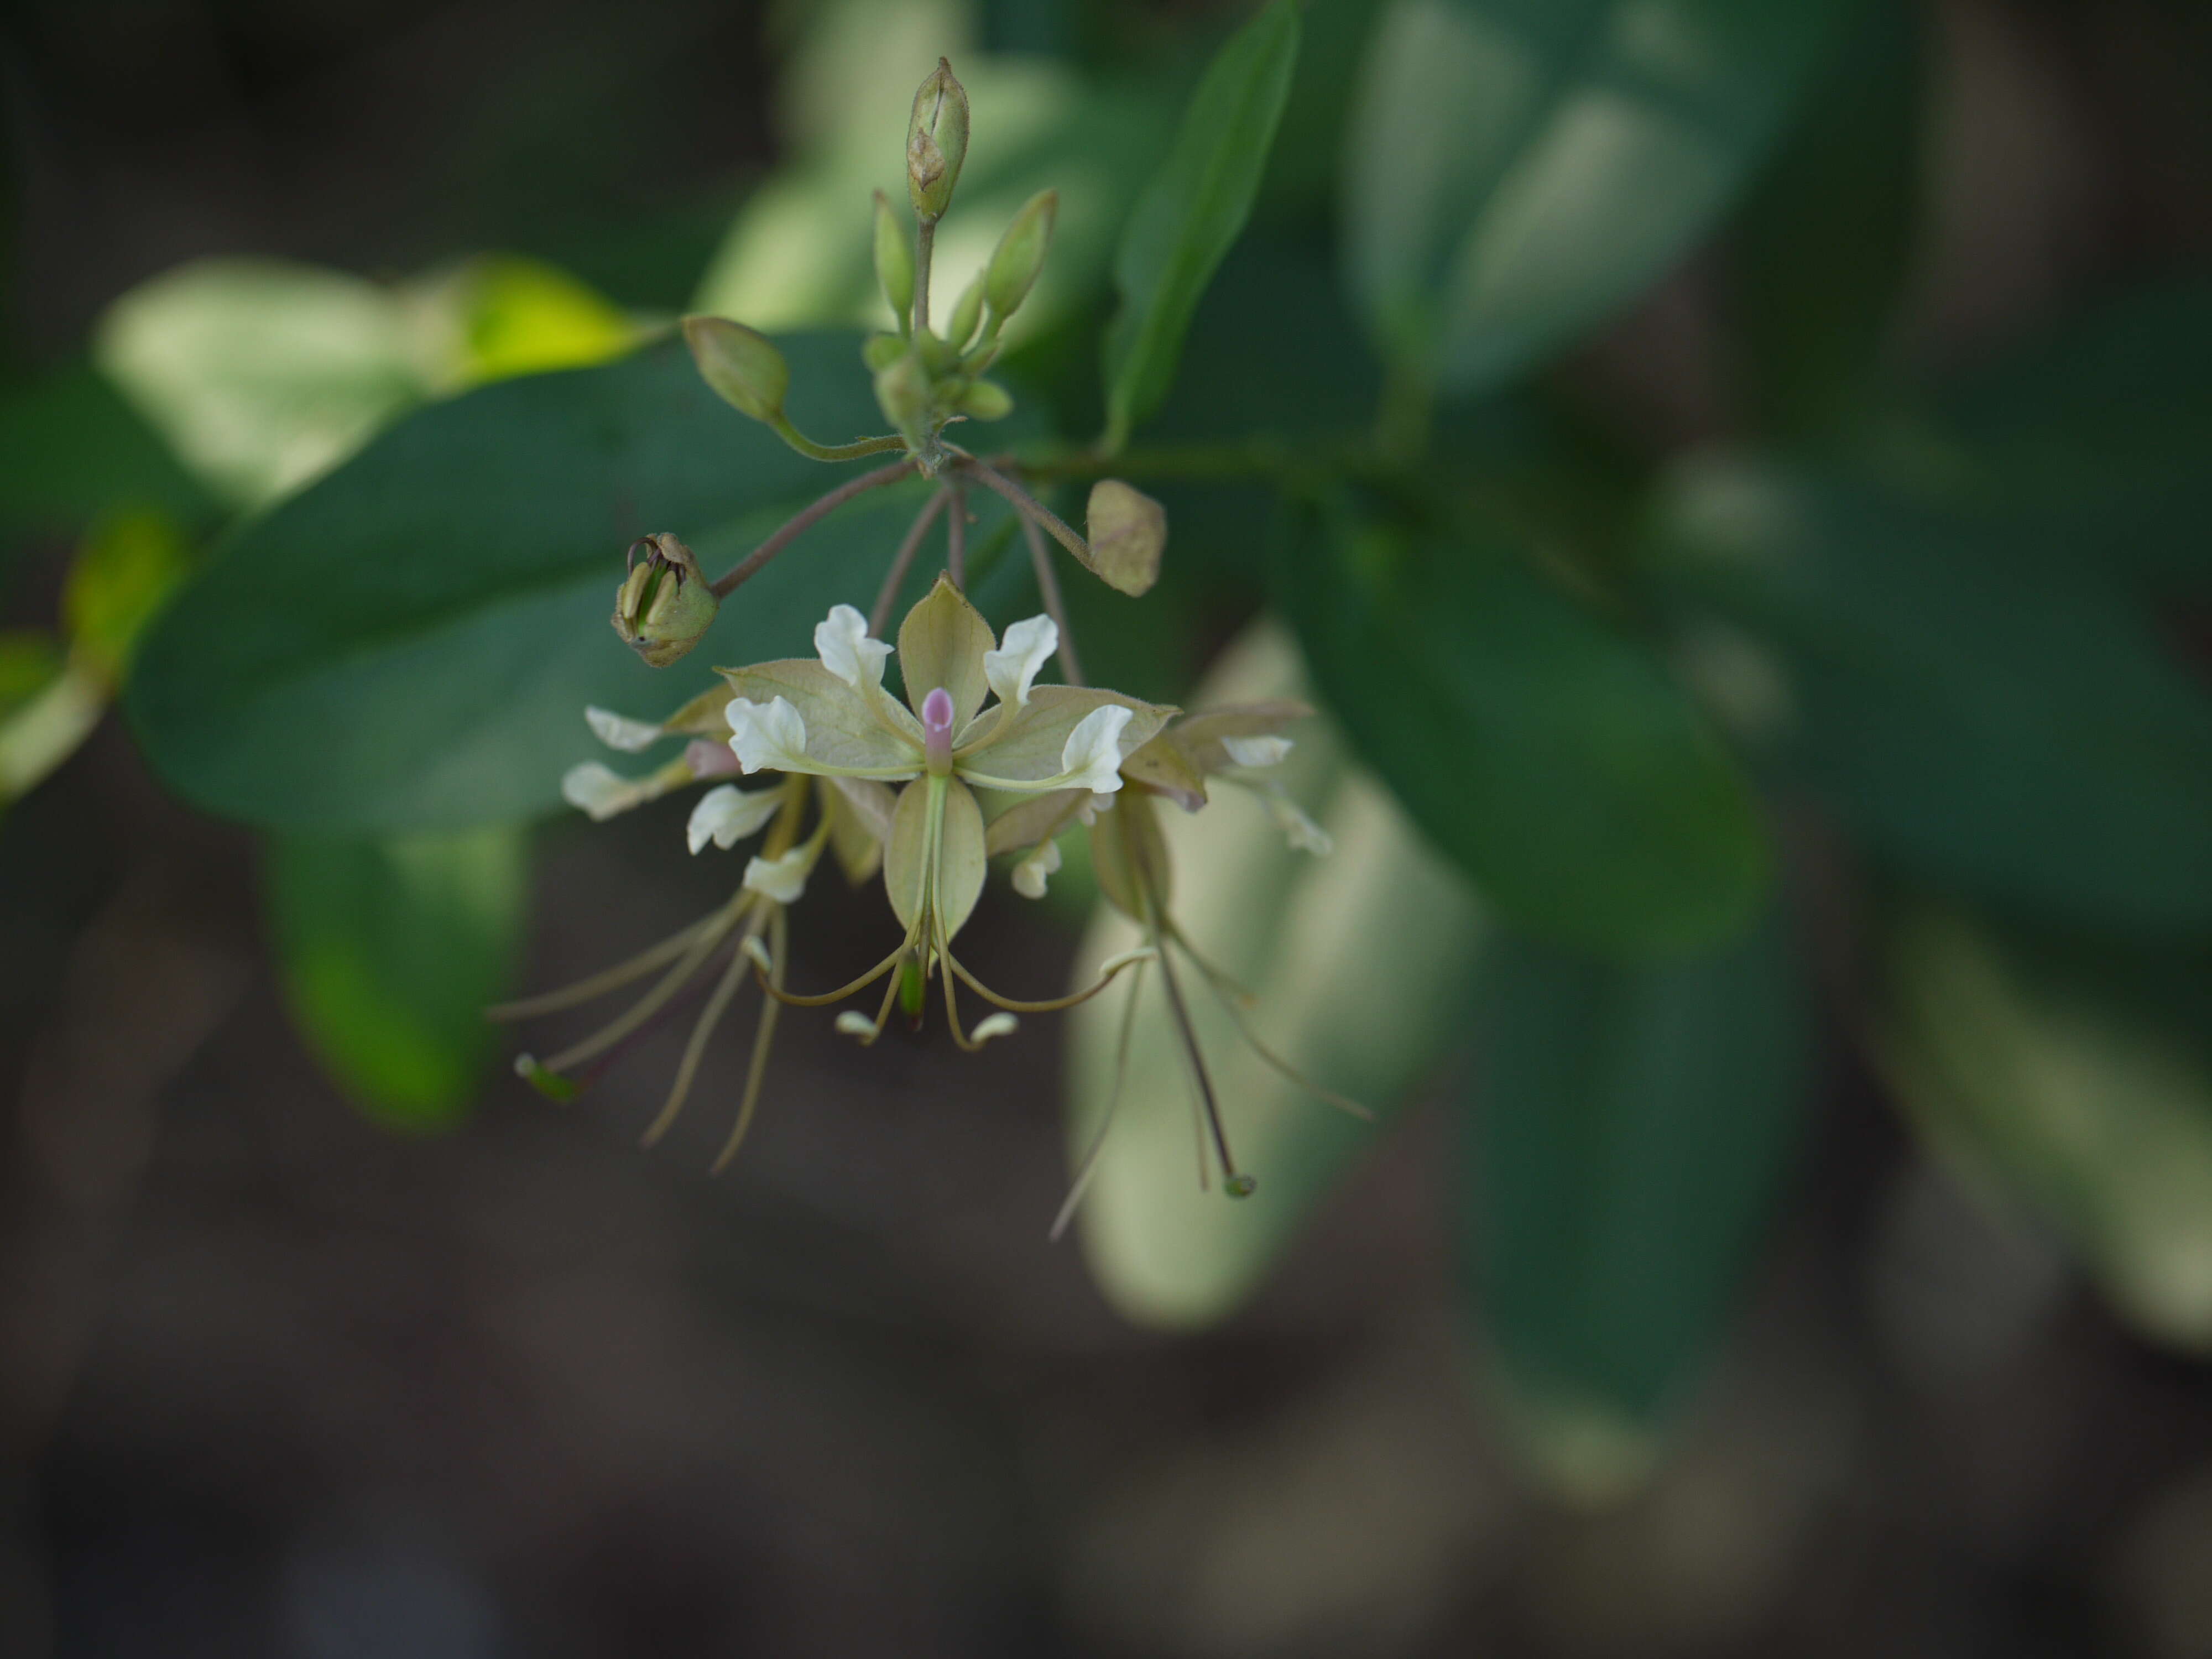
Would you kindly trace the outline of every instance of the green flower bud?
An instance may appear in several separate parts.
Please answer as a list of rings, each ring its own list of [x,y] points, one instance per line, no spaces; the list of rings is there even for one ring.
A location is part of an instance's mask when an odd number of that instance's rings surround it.
[[[694,315],[683,319],[682,330],[703,379],[719,396],[754,420],[773,424],[781,418],[789,381],[788,366],[778,349],[762,334],[726,319]]]
[[[671,532],[643,538],[629,550],[627,574],[617,592],[611,623],[619,638],[636,650],[650,666],[666,667],[690,653],[713,623],[720,603],[690,549]],[[647,550],[642,562],[636,557],[641,548]]]
[[[880,287],[902,334],[909,328],[915,288],[915,270],[913,250],[906,228],[897,221],[886,195],[878,189],[875,193],[874,260]]]
[[[869,337],[864,343],[862,355],[865,362],[872,373],[879,373],[909,350],[908,341],[898,334],[878,333]]]
[[[946,341],[956,352],[964,349],[974,336],[981,321],[984,292],[984,279],[980,273],[963,291],[953,308],[945,335]]]
[[[907,143],[907,167],[910,199],[916,216],[932,222],[940,217],[948,206],[963,161],[969,137],[969,108],[966,94],[951,72],[948,60],[941,58],[936,70],[921,83],[913,103]]]
[[[933,383],[917,350],[908,349],[876,373],[875,388],[879,405],[887,418],[912,446],[919,447],[927,436]]]
[[[913,341],[914,353],[920,357],[922,368],[933,377],[942,376],[953,369],[957,362],[957,354],[947,343],[926,327],[917,333]]]
[[[1000,386],[987,380],[977,380],[971,385],[957,404],[958,411],[978,421],[997,421],[1011,414],[1014,405],[1011,395]]]
[[[1046,258],[1056,217],[1057,191],[1047,190],[1035,195],[1022,208],[1002,236],[986,270],[986,296],[994,316],[1002,320],[1016,312],[1032,286]]]

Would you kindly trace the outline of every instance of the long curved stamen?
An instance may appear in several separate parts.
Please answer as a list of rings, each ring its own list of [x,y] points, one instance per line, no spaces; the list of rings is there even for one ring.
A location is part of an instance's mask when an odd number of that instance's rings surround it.
[[[744,980],[749,962],[741,944],[733,955],[691,1032],[677,1073],[661,1110],[641,1138],[641,1146],[654,1147],[672,1125],[686,1101],[708,1043]],[[757,938],[769,913],[765,908],[756,908],[743,936],[748,939]]]
[[[872,983],[894,969],[912,945],[914,935],[910,930],[908,939],[878,964],[836,990],[819,994],[791,994],[772,980],[757,959],[753,962],[756,982],[775,1000],[787,1006],[809,1007],[825,1006],[841,1001]]]
[[[763,1001],[748,1070],[746,1087],[732,1133],[709,1171],[719,1176],[732,1160],[745,1138],[757,1108],[765,1073],[765,1068],[781,1005],[772,997]],[[783,965],[787,958],[788,932],[785,914],[780,907],[775,911],[771,923],[772,978],[779,983]]]
[[[1246,1012],[1232,992],[1251,1000],[1235,981],[1216,973],[1184,943],[1179,931],[1172,936],[1197,966],[1248,1047],[1260,1060],[1287,1080],[1329,1105],[1360,1121],[1373,1123],[1376,1115],[1363,1104],[1310,1079],[1266,1045],[1253,1030]]]
[[[1133,980],[1119,1028],[1113,1081],[1103,1115],[1048,1233],[1048,1239],[1056,1243],[1072,1221],[1098,1167],[1124,1090],[1128,1056],[1143,981],[1140,963],[1139,973]]]
[[[1099,979],[1081,991],[1059,998],[1030,1001],[1006,998],[981,982],[971,971],[945,951],[939,951],[955,974],[979,995],[997,1007],[1012,1012],[1027,1014],[1057,1012],[1077,1006],[1100,994],[1126,969],[1152,957],[1153,947],[1147,946],[1115,957],[1102,966]]]
[[[653,988],[629,1010],[596,1033],[541,1063],[549,1072],[563,1073],[623,1040],[650,1018],[680,990],[734,927],[757,896],[743,890],[714,915],[692,945]]]
[[[856,1036],[863,1047],[872,1046],[881,1036],[900,990],[900,975],[893,975],[890,979],[874,1018],[871,1021],[855,1012],[840,1017],[840,1027],[849,1035]],[[860,1021],[866,1030],[855,1030],[842,1023],[848,1018]]]
[[[1193,1073],[1200,1096],[1205,1127],[1210,1134],[1223,1171],[1224,1191],[1234,1196],[1247,1196],[1256,1188],[1256,1178],[1237,1170],[1227,1139],[1218,1101],[1171,960],[1160,941],[1157,923],[1152,931],[1170,1009],[1193,1065]],[[1152,909],[1147,895],[1146,910]]]
[[[589,1001],[631,982],[681,954],[700,932],[713,926],[718,916],[710,913],[631,958],[559,989],[493,1006],[485,1010],[485,1018],[501,1022],[519,1021],[562,1010]]]

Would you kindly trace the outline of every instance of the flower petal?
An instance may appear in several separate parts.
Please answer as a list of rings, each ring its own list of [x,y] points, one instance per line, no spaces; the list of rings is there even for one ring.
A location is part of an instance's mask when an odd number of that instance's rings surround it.
[[[1021,789],[1074,787],[1079,780],[1066,775],[1064,751],[1068,737],[1084,719],[1105,708],[1119,708],[1129,716],[1119,734],[1122,753],[1131,753],[1159,732],[1176,710],[1103,690],[1048,684],[1033,687],[1027,702],[972,748],[955,752],[956,770],[983,787]],[[1119,788],[1118,780],[1106,788]]]
[[[1062,867],[1062,854],[1057,841],[1047,841],[1038,846],[1036,851],[1016,865],[1012,872],[1012,881],[1016,891],[1024,896],[1035,899],[1044,898],[1048,890],[1048,878]]]
[[[952,696],[955,708],[953,731],[962,732],[981,708],[988,688],[983,659],[994,647],[991,629],[981,615],[949,580],[941,576],[928,595],[909,611],[899,629],[898,656],[908,703],[917,711],[928,691],[942,686]]]
[[[1012,804],[990,820],[987,832],[987,851],[994,855],[1025,850],[1088,821],[1090,796],[1085,791],[1064,790],[1017,797]]]
[[[740,696],[732,699],[726,711],[732,732],[729,744],[744,774],[750,774],[765,769],[797,772],[811,771],[806,752],[808,734],[804,720],[788,701],[779,695],[763,706]]]
[[[623,778],[597,761],[580,763],[563,775],[562,787],[564,800],[600,823],[695,780],[690,765],[680,759],[639,779]]]
[[[595,736],[609,746],[625,752],[639,752],[663,738],[674,735],[694,735],[726,740],[729,731],[721,710],[732,694],[726,686],[718,685],[686,702],[665,720],[658,724],[635,720],[595,706],[586,707],[584,718]]]
[[[804,760],[781,769],[903,779],[915,775],[922,769],[921,733],[912,716],[875,688],[854,689],[817,660],[799,659],[719,671],[736,695],[726,714],[733,732],[738,728],[739,702],[757,707],[783,702],[800,720],[804,741],[793,753]],[[742,762],[745,750],[736,748]]]
[[[585,720],[594,735],[607,746],[625,752],[640,752],[664,736],[664,728],[659,725],[631,719],[593,705],[586,707]]]
[[[1068,735],[1062,750],[1062,772],[1071,787],[1088,787],[1096,793],[1107,793],[1121,787],[1121,736],[1132,720],[1132,710],[1121,704],[1106,704],[1086,714]]]
[[[796,902],[803,894],[811,860],[810,849],[801,845],[775,859],[750,858],[741,885],[761,894],[777,903],[787,905]]]
[[[1042,665],[1058,650],[1058,627],[1048,616],[1038,615],[1010,624],[999,648],[984,653],[984,674],[991,690],[1011,711],[1027,703],[1031,685]]]
[[[834,606],[824,621],[814,629],[814,642],[821,664],[833,674],[855,690],[881,685],[884,664],[893,650],[889,643],[869,637],[866,619],[854,607],[842,604]]]
[[[690,851],[696,855],[711,839],[718,848],[727,850],[738,841],[757,832],[773,817],[782,801],[782,791],[774,789],[744,792],[729,784],[709,790],[696,805],[686,828]]]
[[[935,910],[944,939],[950,939],[964,924],[982,891],[987,865],[981,812],[973,793],[957,779],[944,780],[942,818],[938,827],[937,856],[933,871],[924,856],[930,844],[929,816],[933,780],[922,779],[908,785],[899,797],[884,856],[884,886],[900,923],[911,928],[921,912],[925,895],[934,891]]]
[[[1230,761],[1241,768],[1266,768],[1279,763],[1293,748],[1292,739],[1277,735],[1224,735],[1219,740]]]

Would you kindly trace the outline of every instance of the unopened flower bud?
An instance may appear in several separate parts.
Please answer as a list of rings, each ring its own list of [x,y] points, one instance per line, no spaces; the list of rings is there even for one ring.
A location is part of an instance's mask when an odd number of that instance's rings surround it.
[[[952,310],[945,337],[954,351],[963,350],[975,335],[981,322],[984,290],[983,276],[980,273],[962,292]]]
[[[902,333],[909,325],[915,287],[915,271],[913,249],[905,227],[899,223],[884,192],[875,191],[874,260],[880,287]]]
[[[755,421],[773,423],[781,418],[789,381],[788,366],[779,349],[762,334],[726,319],[694,315],[683,319],[682,330],[703,379],[718,395]]]
[[[1039,273],[1047,253],[1056,218],[1057,191],[1047,190],[1036,194],[1022,208],[1002,236],[986,270],[986,297],[995,317],[1001,320],[1012,315],[1024,301]]]
[[[948,207],[963,161],[969,137],[969,108],[966,93],[953,76],[947,60],[943,59],[919,88],[913,104],[907,143],[907,167],[910,199],[917,217],[934,222]]]
[[[880,373],[909,349],[909,342],[900,334],[878,333],[870,336],[864,343],[862,353],[864,362],[872,373]]]
[[[987,380],[973,382],[958,403],[959,412],[979,421],[994,421],[1004,418],[1013,410],[1013,398],[1001,386]]]
[[[719,609],[719,600],[700,568],[691,550],[672,533],[663,532],[632,544],[628,575],[618,588],[612,622],[617,635],[653,667],[665,667],[689,653],[710,626]]]
[[[911,444],[920,446],[927,435],[927,418],[933,389],[930,376],[916,352],[909,349],[877,373],[874,389],[884,416]]]

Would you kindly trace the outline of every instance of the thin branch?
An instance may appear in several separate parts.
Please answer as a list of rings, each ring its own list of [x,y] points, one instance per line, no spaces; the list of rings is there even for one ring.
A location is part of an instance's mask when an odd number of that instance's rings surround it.
[[[949,486],[951,498],[948,520],[947,573],[954,587],[964,591],[966,581],[965,535],[967,515],[963,489],[957,483]]]
[[[892,607],[920,547],[933,521],[948,503],[950,492],[939,488],[921,509],[898,549],[870,614],[869,634],[881,639]]]
[[[764,566],[806,529],[857,496],[896,482],[913,471],[915,463],[908,458],[861,475],[823,495],[784,524],[735,568],[712,584],[712,590],[719,599],[726,596]]]
[[[1047,611],[1059,630],[1059,653],[1063,679],[1069,685],[1080,687],[1085,684],[1064,605],[1063,596],[1042,531],[1027,514],[1018,514],[1026,538],[1042,599]]]
[[[957,465],[1012,504],[1016,509],[1053,536],[1089,568],[1093,563],[1092,551],[1084,538],[1021,487],[975,457],[963,451]]]

